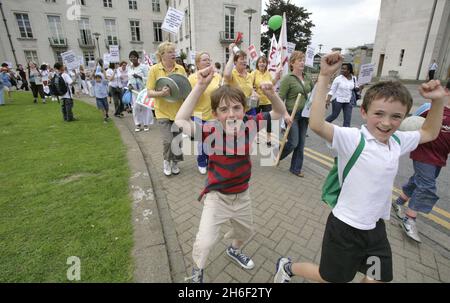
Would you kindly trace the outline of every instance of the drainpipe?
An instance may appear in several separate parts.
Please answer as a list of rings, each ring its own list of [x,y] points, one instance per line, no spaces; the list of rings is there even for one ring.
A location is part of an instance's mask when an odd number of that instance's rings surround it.
[[[190,50],[192,50],[192,35],[191,26],[192,28],[191,23],[191,2],[192,1],[188,0],[188,10],[189,26],[189,36]]]
[[[15,62],[16,66],[18,66],[18,63],[14,47],[12,42],[11,35],[9,31],[9,30],[3,8],[3,4],[0,0],[0,9],[7,34],[11,48]]]
[[[419,80],[420,75],[424,58],[425,53],[427,46],[428,41],[430,32],[434,17],[437,4],[437,0],[434,0],[434,1],[430,18],[426,35],[422,52],[420,62],[418,68],[416,79],[417,80]]]

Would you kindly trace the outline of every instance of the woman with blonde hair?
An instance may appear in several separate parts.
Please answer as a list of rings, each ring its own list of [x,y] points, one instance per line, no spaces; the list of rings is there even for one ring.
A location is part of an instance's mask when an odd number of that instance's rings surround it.
[[[192,118],[198,125],[202,125],[208,121],[215,120],[212,114],[211,101],[211,96],[212,92],[216,90],[220,85],[221,79],[222,77],[216,72],[214,75],[212,80],[206,89],[201,96],[193,112],[193,116]],[[197,158],[198,168],[199,172],[203,175],[207,173],[208,160],[208,156],[203,148],[203,142],[199,142],[198,147],[198,154]],[[209,52],[201,52],[196,55],[195,61],[196,69],[199,71],[211,66],[211,60]],[[189,81],[194,88],[198,81],[198,73],[194,73],[189,76]]]
[[[290,168],[291,173],[299,177],[304,177],[302,169],[304,154],[304,148],[307,129],[308,128],[309,118],[302,117],[302,111],[310,93],[313,89],[314,84],[310,76],[306,75],[304,71],[305,63],[305,54],[300,51],[294,51],[289,60],[290,73],[281,79],[279,94],[280,98],[285,101],[286,108],[288,112],[284,118],[287,123],[291,123],[291,128],[288,137],[288,141],[285,146],[280,157],[280,160],[284,159],[293,151]],[[291,115],[299,92],[301,95],[300,103],[296,112],[293,120],[291,120]]]
[[[153,65],[150,69],[147,84],[148,97],[155,98],[155,113],[161,132],[163,147],[163,171],[166,176],[177,175],[180,173],[178,162],[183,161],[183,155],[180,147],[176,155],[171,148],[173,138],[174,138],[182,132],[178,130],[172,129],[175,119],[176,114],[181,106],[183,100],[178,100],[174,102],[169,102],[163,98],[170,95],[170,89],[166,86],[160,91],[155,90],[156,83],[159,78],[167,77],[171,74],[178,74],[186,76],[184,67],[176,63],[176,44],[166,41],[158,45],[157,55],[158,64]]]

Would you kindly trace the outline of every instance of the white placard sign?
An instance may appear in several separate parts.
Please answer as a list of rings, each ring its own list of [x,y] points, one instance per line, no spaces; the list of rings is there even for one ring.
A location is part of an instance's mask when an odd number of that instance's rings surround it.
[[[61,55],[64,65],[66,65],[67,69],[70,71],[79,68],[80,64],[80,60],[78,56],[76,56],[74,52],[71,50],[61,54]]]
[[[184,16],[184,12],[178,10],[171,7],[170,7],[166,15],[162,26],[161,29],[168,32],[173,34],[177,34],[182,23]]]
[[[104,55],[103,53],[103,67],[108,66],[109,66],[110,60],[110,55],[109,53],[105,53]]]
[[[294,43],[288,42],[287,48],[288,54],[289,59],[291,55],[295,50],[296,44]]]
[[[358,79],[358,83],[359,85],[363,85],[371,82],[374,71],[374,64],[363,64],[365,65],[361,65],[359,74]]]
[[[194,50],[190,50],[189,53],[189,64],[193,64],[195,65],[196,52]]]
[[[120,58],[119,47],[118,45],[110,45],[109,50],[109,56],[110,54],[109,62],[114,63],[118,63],[120,62]]]
[[[316,89],[316,87],[314,87],[312,91],[308,95],[308,97],[304,107],[302,111],[302,117],[310,118],[310,113],[312,104]]]
[[[314,60],[315,48],[314,48],[311,46],[307,46],[306,55],[305,65],[311,67],[313,67],[314,63]]]
[[[256,50],[256,48],[253,44],[249,46],[248,50],[248,54],[250,58],[251,62],[256,62],[258,58],[258,54]]]
[[[153,109],[154,107],[154,98],[152,98],[148,97],[147,93],[147,89],[143,89],[137,96],[135,102],[138,104],[148,108]]]

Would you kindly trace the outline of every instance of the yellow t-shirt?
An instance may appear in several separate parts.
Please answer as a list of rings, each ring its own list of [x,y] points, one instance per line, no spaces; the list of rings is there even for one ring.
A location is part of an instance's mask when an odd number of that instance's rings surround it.
[[[163,119],[165,118],[174,121],[177,113],[182,104],[183,100],[175,102],[169,102],[162,98],[155,98],[155,113],[157,119]],[[166,77],[171,74],[178,74],[186,76],[185,69],[180,65],[176,64],[172,72],[166,70],[161,63],[152,66],[149,71],[146,87],[149,90],[154,90],[157,80],[162,77]]]
[[[263,92],[260,87],[260,84],[264,82],[272,82],[272,78],[270,72],[268,71],[262,73],[258,70],[254,70],[256,71],[253,71],[252,76],[254,80],[254,86],[259,97],[260,102],[258,103],[261,105],[269,105],[272,103],[271,102]]]
[[[211,104],[211,100],[210,95],[211,97],[212,92],[219,88],[221,80],[221,76],[216,73],[213,78],[211,82],[201,96],[193,112],[193,116],[197,117],[205,121],[209,121],[214,119],[212,113]],[[188,77],[193,89],[198,80],[197,73],[195,73]]]
[[[247,73],[247,77],[242,77],[236,69],[234,68],[232,71],[232,77],[231,81],[227,84],[233,87],[237,87],[241,89],[244,93],[244,94],[247,98],[251,96],[253,88],[253,78],[251,73]]]

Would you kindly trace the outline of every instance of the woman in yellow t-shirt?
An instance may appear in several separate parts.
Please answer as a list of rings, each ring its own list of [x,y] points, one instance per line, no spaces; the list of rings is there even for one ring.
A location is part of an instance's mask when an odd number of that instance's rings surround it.
[[[170,95],[170,89],[166,86],[160,91],[155,90],[156,81],[162,77],[167,77],[171,74],[178,74],[186,76],[185,68],[176,63],[175,44],[167,41],[162,43],[158,46],[157,54],[158,64],[152,66],[150,69],[146,87],[147,87],[148,97],[155,98],[155,114],[160,127],[163,146],[163,154],[164,158],[163,165],[163,172],[167,176],[180,174],[180,170],[177,164],[179,161],[183,161],[183,156],[181,146],[175,155],[171,147],[173,139],[179,135],[181,131],[175,131],[176,127],[172,128],[177,113],[181,105],[183,100],[172,102],[168,102],[163,98]]]
[[[211,103],[211,99],[210,97],[213,91],[217,89],[220,85],[221,80],[221,76],[216,72],[211,82],[201,96],[193,112],[192,120],[202,126],[206,121],[210,121],[214,119],[212,114]],[[198,155],[197,157],[198,169],[201,174],[206,174],[207,170],[208,160],[208,156],[203,149],[202,141],[200,141],[198,145]],[[205,52],[202,52],[196,55],[195,62],[197,70],[201,70],[211,66],[211,61],[209,53]],[[196,87],[195,86],[198,80],[197,73],[194,73],[188,77],[192,87]]]
[[[253,84],[252,74],[247,71],[247,56],[246,52],[241,50],[234,53],[233,48],[237,45],[233,43],[229,47],[230,55],[229,59],[224,69],[223,77],[225,84],[241,89],[247,99],[254,93],[253,88]],[[247,108],[248,112],[246,113],[252,115],[256,114],[256,109]]]
[[[268,65],[268,59],[264,56],[262,56],[257,59],[256,65],[257,69],[252,72],[253,86],[254,91],[255,90],[256,94],[259,98],[259,106],[257,112],[269,112],[273,109],[270,101],[260,88],[261,83],[266,82],[271,82],[275,85],[280,79],[281,73],[280,69],[277,70],[275,78],[273,78],[268,70],[267,71]],[[267,126],[267,145],[271,147],[271,128]]]

